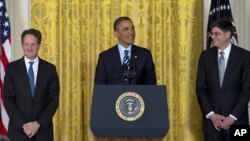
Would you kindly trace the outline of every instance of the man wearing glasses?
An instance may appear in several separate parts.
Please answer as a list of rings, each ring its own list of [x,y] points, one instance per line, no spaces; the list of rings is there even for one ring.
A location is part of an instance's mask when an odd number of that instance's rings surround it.
[[[215,47],[210,48],[202,52],[199,61],[197,76],[196,88],[196,92],[198,100],[203,116],[202,122],[205,141],[230,141],[229,128],[232,124],[248,124],[248,104],[250,96],[250,53],[246,50],[235,45],[231,43],[231,38],[234,33],[235,29],[230,20],[226,19],[221,20],[217,21],[211,25],[211,36]]]

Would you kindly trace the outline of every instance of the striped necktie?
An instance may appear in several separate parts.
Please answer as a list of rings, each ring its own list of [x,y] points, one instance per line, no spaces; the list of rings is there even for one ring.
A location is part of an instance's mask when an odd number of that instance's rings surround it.
[[[128,56],[129,51],[127,50],[125,50],[124,53],[123,62],[123,66],[125,63],[128,67],[130,62],[129,54]]]

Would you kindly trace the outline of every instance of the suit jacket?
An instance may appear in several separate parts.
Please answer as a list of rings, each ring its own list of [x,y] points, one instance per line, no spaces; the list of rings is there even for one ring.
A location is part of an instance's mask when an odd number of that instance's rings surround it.
[[[99,54],[99,58],[98,63],[96,68],[95,79],[95,84],[124,84],[124,80],[122,72],[122,65],[119,52],[118,47],[116,44],[115,46]],[[130,83],[133,84],[139,84],[143,85],[148,84],[155,85],[156,83],[156,79],[155,68],[152,57],[151,52],[147,49],[133,45],[132,44],[131,55],[131,62],[133,65],[135,69],[136,73],[136,78]]]
[[[32,139],[32,141],[53,141],[53,127],[52,118],[56,111],[58,107],[59,103],[59,92],[60,90],[59,81],[55,66],[39,58],[39,63],[38,68],[37,79],[33,98],[32,96],[29,84],[29,80],[25,64],[24,57],[18,60],[10,63],[7,68],[4,80],[5,94],[5,106],[10,119],[9,124],[8,132],[8,136],[11,141],[27,141],[29,140],[23,132],[22,128],[23,124],[33,121],[37,121],[41,124],[38,132]]]
[[[227,116],[231,114],[237,118],[237,121],[233,124],[248,124],[248,104],[250,96],[250,54],[248,51],[236,46],[232,44],[231,52],[230,52],[227,65],[224,76],[222,87],[220,87],[219,77],[218,60],[218,50],[216,47],[208,49],[202,52],[200,58],[198,68],[197,78],[196,89],[197,96],[200,107],[203,114],[203,131],[206,133],[211,133],[216,131],[210,119],[207,119],[206,116],[209,112],[214,111],[214,112],[222,115]]]

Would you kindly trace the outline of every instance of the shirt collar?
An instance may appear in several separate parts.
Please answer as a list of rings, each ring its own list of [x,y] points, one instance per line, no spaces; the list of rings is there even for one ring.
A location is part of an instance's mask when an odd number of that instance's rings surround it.
[[[131,51],[132,45],[131,45],[126,48],[124,47],[120,44],[118,44],[118,48],[120,53],[122,53],[126,50],[130,51],[128,52],[131,53]]]
[[[29,62],[34,62],[36,65],[39,61],[38,55],[34,60],[32,60],[28,59],[25,55],[24,58],[25,64],[29,64]]]
[[[220,53],[222,50],[227,57],[230,53],[232,45],[232,43],[228,43],[230,44],[223,50],[218,49],[218,53],[220,56]]]

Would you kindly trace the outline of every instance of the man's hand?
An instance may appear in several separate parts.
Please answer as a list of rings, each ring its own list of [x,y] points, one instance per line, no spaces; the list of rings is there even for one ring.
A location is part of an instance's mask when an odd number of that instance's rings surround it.
[[[39,128],[40,128],[40,124],[36,121],[32,121],[34,122],[29,122],[24,124],[23,126],[23,130],[26,135],[30,138],[31,138],[37,133]]]
[[[216,129],[216,130],[220,131],[220,126],[224,120],[226,118],[224,116],[217,114],[213,114],[208,117],[212,122],[214,126]]]
[[[233,117],[228,116],[226,117],[225,118],[221,124],[220,123],[220,128],[225,129],[229,129],[230,125],[232,125],[234,123],[235,119],[231,118]]]

